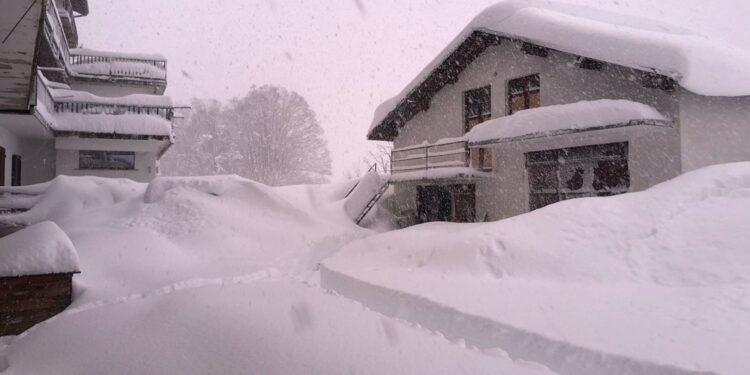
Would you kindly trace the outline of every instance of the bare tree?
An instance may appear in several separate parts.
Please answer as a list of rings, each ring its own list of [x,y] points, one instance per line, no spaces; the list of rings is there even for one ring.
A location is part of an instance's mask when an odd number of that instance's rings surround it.
[[[177,145],[184,144],[164,162],[165,174],[198,174],[235,173],[269,185],[283,185],[305,183],[319,183],[327,181],[331,173],[331,161],[327,145],[323,137],[323,130],[314,113],[304,98],[298,94],[276,86],[253,87],[246,96],[233,100],[225,108],[217,107],[216,102],[193,101],[193,111],[183,131],[178,131]],[[189,158],[185,153],[194,153]]]

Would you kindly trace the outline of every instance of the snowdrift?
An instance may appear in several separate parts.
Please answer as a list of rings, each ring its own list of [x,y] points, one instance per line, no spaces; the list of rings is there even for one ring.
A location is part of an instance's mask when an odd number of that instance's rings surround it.
[[[447,309],[460,321],[476,319],[475,323],[491,321],[504,324],[496,331],[478,325],[471,344],[494,342],[488,336],[494,332],[529,332],[547,337],[547,349],[569,347],[556,352],[568,355],[597,352],[681,368],[685,371],[706,371],[738,375],[750,373],[750,361],[740,348],[750,347],[750,329],[745,323],[750,302],[745,297],[750,291],[750,162],[714,166],[695,171],[642,192],[604,198],[588,198],[564,201],[515,218],[487,224],[460,224],[434,223],[374,236],[350,244],[323,264],[322,285],[366,303],[385,305],[383,297],[405,310],[429,305],[434,313]],[[557,371],[566,361],[562,358],[535,359]],[[394,311],[428,326],[429,314],[412,314]]]
[[[66,311],[19,336],[0,341],[0,374],[94,374],[109,373],[134,374],[293,374],[308,373],[325,374],[454,373],[540,375],[553,374],[538,365],[512,361],[500,351],[480,352],[407,323],[389,319],[345,298],[318,289],[313,271],[319,262],[350,241],[373,233],[354,224],[345,212],[343,199],[351,184],[272,188],[235,176],[159,178],[148,184],[84,177],[60,177],[43,189],[36,207],[20,216],[29,221],[54,218],[70,237],[79,252],[81,274],[76,277],[74,302]]]

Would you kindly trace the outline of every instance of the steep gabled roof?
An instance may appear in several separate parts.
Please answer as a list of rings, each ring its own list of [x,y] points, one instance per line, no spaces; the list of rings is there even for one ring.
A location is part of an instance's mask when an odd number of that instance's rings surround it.
[[[431,97],[447,84],[455,81],[459,73],[490,45],[499,43],[504,39],[512,39],[601,61],[659,74],[673,79],[686,89],[697,94],[707,96],[750,96],[750,55],[724,42],[693,34],[674,26],[591,8],[539,0],[511,0],[490,7],[481,13],[397,96],[383,103],[376,109],[368,136],[372,140],[392,140],[402,126],[421,110],[428,108]]]

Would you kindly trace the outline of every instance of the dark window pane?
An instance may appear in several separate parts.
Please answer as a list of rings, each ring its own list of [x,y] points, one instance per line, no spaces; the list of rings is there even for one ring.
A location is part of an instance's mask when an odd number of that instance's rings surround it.
[[[79,169],[102,169],[127,170],[135,168],[135,157],[134,152],[114,151],[95,151],[83,150],[79,152]]]
[[[555,165],[539,165],[537,166],[531,166],[528,168],[530,189],[534,192],[552,189],[557,190],[558,186],[557,179],[557,173]]]

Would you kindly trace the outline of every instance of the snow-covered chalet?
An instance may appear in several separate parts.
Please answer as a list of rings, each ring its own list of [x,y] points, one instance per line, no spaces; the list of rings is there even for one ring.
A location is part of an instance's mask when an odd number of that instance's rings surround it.
[[[173,143],[173,106],[169,98],[163,95],[167,84],[166,59],[160,55],[115,53],[79,48],[76,18],[89,13],[88,0],[0,0],[0,127],[0,185],[25,185],[47,181],[58,175],[90,175],[128,178],[138,181],[150,181],[157,173],[157,161]]]
[[[642,190],[685,172],[716,163],[750,160],[750,55],[719,40],[711,40],[668,25],[554,2],[525,0],[501,2],[478,15],[400,94],[379,106],[368,134],[370,140],[393,141],[391,182],[395,193],[390,205],[404,225],[430,221],[470,222],[503,219],[570,198],[606,196]]]

